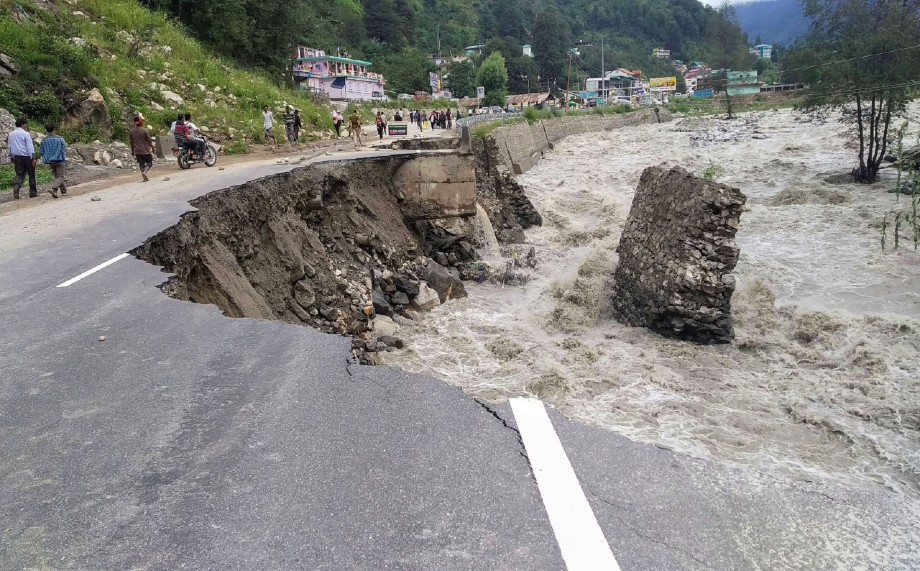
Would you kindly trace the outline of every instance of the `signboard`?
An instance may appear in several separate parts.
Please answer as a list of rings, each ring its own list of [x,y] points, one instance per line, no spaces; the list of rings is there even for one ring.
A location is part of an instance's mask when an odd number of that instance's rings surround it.
[[[655,92],[672,91],[676,91],[677,85],[677,77],[664,77],[662,78],[651,78],[649,81],[650,91]]]
[[[481,100],[485,97],[485,88],[482,86],[478,87],[477,88],[477,98]]]
[[[439,74],[431,72],[429,75],[430,79],[430,85],[432,92],[441,92],[441,79]]]
[[[700,89],[696,90],[692,93],[692,97],[699,98],[706,98],[713,97],[713,88],[707,88],[705,89]]]
[[[408,124],[404,123],[389,123],[387,127],[389,136],[396,136],[400,137],[408,135]]]

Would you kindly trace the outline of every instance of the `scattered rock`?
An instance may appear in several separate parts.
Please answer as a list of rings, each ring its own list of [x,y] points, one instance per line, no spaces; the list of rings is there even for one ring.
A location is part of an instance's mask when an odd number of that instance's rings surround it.
[[[393,336],[386,335],[388,336],[381,336],[377,338],[378,342],[388,347],[392,347],[398,349],[403,349],[405,345],[404,341],[400,338]]]
[[[315,294],[309,280],[302,279],[295,284],[294,293],[294,300],[303,308],[307,309],[314,305],[316,301]]]
[[[121,160],[119,159],[113,159],[108,165],[118,169],[122,169],[123,168],[123,164]]]
[[[393,304],[405,306],[410,304],[410,300],[406,293],[401,291],[397,291],[390,296],[390,299]]]
[[[428,287],[427,283],[421,282],[419,285],[419,290],[415,297],[412,300],[412,307],[420,311],[430,311],[437,307],[441,304],[439,293]]]
[[[101,336],[97,339],[101,342],[102,342],[106,341],[107,337],[105,336]]]
[[[419,295],[420,285],[418,281],[411,280],[410,278],[404,276],[400,276],[395,279],[395,285],[396,289],[410,297],[415,297]]]
[[[105,150],[97,150],[94,155],[92,160],[94,164],[98,165],[107,166],[112,161],[112,157],[110,152]]]
[[[163,99],[175,105],[180,106],[184,104],[183,98],[174,92],[167,90],[161,90],[160,94]]]
[[[73,127],[91,126],[97,128],[102,132],[106,134],[111,134],[112,130],[111,117],[103,95],[98,89],[93,88],[86,96],[82,102],[69,109],[68,116],[64,121],[66,125]]]
[[[399,325],[394,322],[393,319],[387,316],[379,315],[372,320],[372,335],[376,338],[393,336],[400,329]]]
[[[423,270],[423,276],[429,287],[436,291],[442,304],[450,299],[468,296],[465,288],[460,278],[452,273],[443,265],[431,259]]]
[[[8,79],[17,74],[19,70],[17,65],[11,57],[0,52],[0,80]]]
[[[102,200],[102,198],[97,196],[93,196],[90,201],[97,202]]]
[[[375,312],[380,315],[387,316],[392,315],[393,310],[384,292],[383,292],[379,286],[374,288],[372,296],[372,301]]]

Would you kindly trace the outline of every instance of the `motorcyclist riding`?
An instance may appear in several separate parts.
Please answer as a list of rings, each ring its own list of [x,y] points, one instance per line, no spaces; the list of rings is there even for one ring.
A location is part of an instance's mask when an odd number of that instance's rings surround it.
[[[198,157],[204,157],[206,150],[206,141],[198,135],[199,129],[191,120],[191,114],[187,112],[184,116],[184,123],[186,138],[187,140],[186,145],[194,149]]]

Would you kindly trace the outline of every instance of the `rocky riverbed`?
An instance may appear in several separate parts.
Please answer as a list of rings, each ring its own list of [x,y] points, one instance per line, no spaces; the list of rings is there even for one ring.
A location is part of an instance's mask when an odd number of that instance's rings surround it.
[[[440,377],[478,398],[496,402],[517,395],[535,395],[553,404],[567,416],[697,456],[808,479],[823,478],[920,494],[920,256],[911,248],[880,248],[883,215],[896,206],[890,179],[868,187],[827,182],[852,168],[855,152],[846,147],[839,123],[819,123],[785,110],[744,115],[734,122],[701,118],[570,137],[520,180],[543,218],[543,226],[525,230],[525,243],[503,248],[503,256],[519,269],[518,287],[499,282],[467,285],[469,297],[437,308],[424,320],[405,323],[399,333],[408,348],[385,354],[384,363]],[[741,189],[749,197],[737,236],[742,255],[734,274],[739,282],[733,301],[737,340],[728,346],[700,346],[670,339],[602,317],[609,302],[608,281],[617,262],[615,251],[640,174],[646,167],[661,164],[680,167]]]

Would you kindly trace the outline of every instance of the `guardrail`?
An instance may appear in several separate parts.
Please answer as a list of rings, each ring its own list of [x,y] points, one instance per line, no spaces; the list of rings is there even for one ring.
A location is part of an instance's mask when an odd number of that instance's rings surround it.
[[[511,118],[520,116],[520,113],[514,112],[508,112],[510,113],[490,114],[474,115],[459,119],[456,122],[457,127],[460,128],[483,122],[487,122]]]

